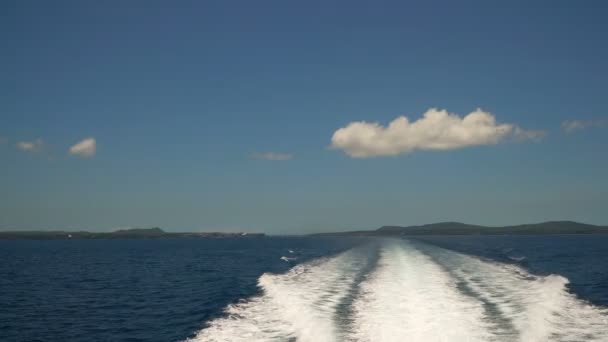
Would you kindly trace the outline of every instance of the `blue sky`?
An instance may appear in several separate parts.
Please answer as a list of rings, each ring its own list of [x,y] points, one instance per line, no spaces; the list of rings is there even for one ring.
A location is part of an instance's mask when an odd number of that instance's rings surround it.
[[[606,79],[608,75],[607,4],[602,1],[467,2],[341,1],[194,1],[190,2],[122,1],[10,1],[0,4],[0,38],[3,43],[0,70],[0,229],[74,229],[109,230],[119,227],[160,226],[169,231],[263,231],[271,233],[300,233],[370,228],[388,224],[410,225],[450,220],[493,225],[568,219],[608,225],[608,125]],[[462,118],[478,109],[495,124],[466,126]],[[432,107],[452,114],[431,122],[422,116]],[[403,115],[409,124],[393,130],[386,125]],[[333,133],[345,128],[341,141]],[[358,131],[348,124],[362,122]]]

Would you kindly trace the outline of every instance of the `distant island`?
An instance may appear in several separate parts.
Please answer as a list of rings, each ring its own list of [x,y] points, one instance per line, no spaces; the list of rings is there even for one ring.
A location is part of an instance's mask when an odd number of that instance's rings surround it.
[[[608,234],[608,226],[599,226],[570,221],[551,221],[542,223],[495,227],[468,224],[457,222],[445,222],[414,226],[384,226],[374,230],[342,232],[312,234],[315,236],[404,236],[427,235],[539,235],[562,234]]]
[[[542,223],[495,227],[468,224],[457,222],[445,222],[413,226],[383,226],[374,230],[319,233],[307,235],[320,237],[337,236],[387,236],[446,235],[540,235],[563,234],[608,234],[608,226],[599,226],[570,221],[551,221]],[[25,239],[36,240],[85,239],[160,239],[183,238],[258,238],[265,237],[265,233],[235,233],[213,232],[166,232],[159,227],[153,228],[143,228],[123,229],[110,232],[64,231],[0,231],[0,240],[21,240]]]
[[[82,239],[156,239],[179,238],[257,238],[266,236],[262,233],[234,233],[212,232],[166,232],[160,228],[157,227],[153,228],[143,228],[123,229],[110,232],[67,231],[0,231],[0,240],[19,240],[23,239],[38,240]]]

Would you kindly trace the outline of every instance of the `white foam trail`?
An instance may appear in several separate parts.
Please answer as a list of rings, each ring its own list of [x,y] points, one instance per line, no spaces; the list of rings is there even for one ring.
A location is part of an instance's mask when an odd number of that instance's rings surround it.
[[[535,276],[517,266],[492,262],[433,246],[421,245],[423,250],[463,282],[473,295],[484,301],[494,312],[492,319],[495,324],[495,332],[501,336],[501,341],[520,341],[524,342],[549,341],[608,341],[608,313],[606,309],[598,308],[578,299],[566,290],[567,279],[559,275]]]
[[[236,305],[231,305],[226,309],[227,317],[217,319],[212,321],[191,340],[199,342],[208,341],[283,341],[295,338],[299,341],[339,341],[339,328],[335,323],[336,308],[352,287],[357,273],[368,262],[368,257],[359,250],[351,250],[329,259],[324,259],[296,266],[287,273],[281,275],[265,274],[259,278],[259,285],[263,291],[262,295]]]
[[[191,341],[201,342],[222,341],[313,341],[317,342],[334,341],[401,341],[424,342],[446,341],[471,342],[484,341],[535,342],[548,341],[565,342],[608,341],[608,309],[595,307],[578,299],[567,291],[567,279],[558,275],[534,276],[517,266],[493,262],[426,244],[395,239],[382,242],[379,261],[362,282],[356,284],[372,259],[368,250],[357,248],[330,258],[325,258],[296,266],[284,275],[264,274],[258,279],[262,294],[228,307],[225,316],[211,321]]]
[[[482,303],[459,292],[450,276],[427,257],[404,241],[393,241],[387,243],[381,251],[381,256],[377,267],[360,286],[360,294],[354,305],[355,323],[350,340],[355,341],[476,341],[489,341],[492,337],[488,332],[484,323]]]

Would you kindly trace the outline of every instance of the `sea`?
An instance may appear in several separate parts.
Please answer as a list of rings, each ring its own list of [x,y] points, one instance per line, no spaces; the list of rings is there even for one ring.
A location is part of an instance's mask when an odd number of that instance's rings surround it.
[[[424,236],[412,238],[351,237],[277,237],[200,239],[0,241],[0,341],[62,341],[248,341],[431,341],[608,341],[608,235],[556,235],[552,236]]]

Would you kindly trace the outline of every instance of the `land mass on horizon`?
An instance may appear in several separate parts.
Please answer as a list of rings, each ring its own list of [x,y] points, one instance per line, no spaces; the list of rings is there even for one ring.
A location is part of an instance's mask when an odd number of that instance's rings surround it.
[[[20,239],[43,240],[78,239],[156,239],[179,238],[225,238],[229,237],[236,238],[248,238],[265,237],[264,233],[247,233],[235,232],[231,233],[223,232],[166,232],[160,228],[155,227],[153,228],[142,228],[122,229],[111,232],[68,231],[57,230],[47,231],[42,230],[32,231],[0,231],[0,240],[15,240]]]
[[[608,234],[608,226],[602,226],[587,224],[571,221],[549,221],[540,223],[495,227],[476,225],[457,222],[443,222],[431,224],[411,226],[383,226],[374,230],[347,231],[310,234],[309,236],[404,236],[427,235],[541,235],[564,234]],[[110,232],[64,231],[60,230],[16,231],[0,231],[0,240],[14,240],[21,239],[44,240],[73,239],[141,239],[188,238],[256,238],[265,237],[265,233],[245,233],[237,232],[233,233],[219,232],[166,232],[159,227],[143,228],[123,229]]]
[[[582,223],[571,221],[549,221],[540,223],[492,227],[455,222],[443,222],[431,224],[408,226],[383,226],[375,230],[351,231],[313,234],[317,236],[401,236],[424,235],[541,235],[564,234],[608,234],[608,226],[601,226]]]

